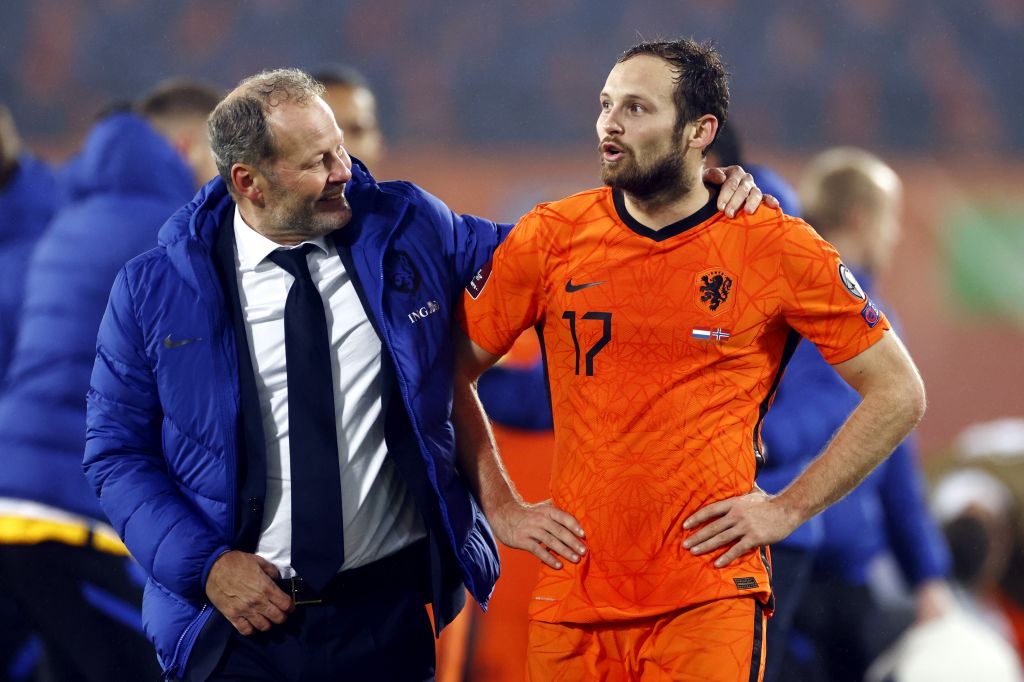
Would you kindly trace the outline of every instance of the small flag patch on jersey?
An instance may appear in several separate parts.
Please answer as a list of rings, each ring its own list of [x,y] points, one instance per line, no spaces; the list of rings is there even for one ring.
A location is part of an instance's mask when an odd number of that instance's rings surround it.
[[[743,577],[739,578],[732,578],[737,588],[741,590],[755,589],[759,587],[757,580],[753,577]]]
[[[730,331],[719,328],[713,329],[702,329],[694,328],[692,331],[693,338],[701,340],[711,340],[720,342],[731,337]]]

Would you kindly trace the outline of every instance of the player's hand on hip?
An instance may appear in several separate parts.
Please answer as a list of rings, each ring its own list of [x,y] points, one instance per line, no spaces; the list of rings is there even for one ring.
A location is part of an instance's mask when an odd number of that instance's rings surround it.
[[[741,208],[749,214],[753,214],[762,202],[772,208],[779,208],[779,203],[776,198],[771,195],[765,195],[757,186],[752,175],[738,165],[734,165],[721,168],[713,168],[705,169],[703,176],[703,181],[720,186],[717,208],[733,218]]]
[[[790,534],[798,524],[791,513],[776,498],[758,489],[747,494],[719,501],[706,506],[684,521],[684,530],[697,530],[685,540],[683,545],[695,555],[701,555],[729,546],[728,550],[715,561],[715,567],[723,568],[752,549],[781,540]]]
[[[210,601],[243,636],[253,634],[256,630],[267,631],[275,624],[282,624],[294,607],[291,597],[285,594],[272,580],[279,575],[276,567],[258,555],[233,550],[224,553],[215,561],[209,572],[206,587],[206,594]]]
[[[555,506],[549,500],[535,504],[527,504],[519,502],[509,502],[490,515],[488,520],[498,539],[507,546],[531,552],[547,565],[558,570],[563,566],[560,557],[576,563],[587,550],[582,540],[585,536],[583,529],[573,516]]]

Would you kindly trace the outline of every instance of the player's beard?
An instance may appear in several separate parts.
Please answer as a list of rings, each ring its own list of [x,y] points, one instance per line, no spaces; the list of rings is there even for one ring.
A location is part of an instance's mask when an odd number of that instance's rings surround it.
[[[627,153],[622,161],[614,165],[602,161],[601,178],[604,184],[629,194],[638,202],[646,204],[667,204],[692,191],[692,182],[684,172],[684,157],[680,138],[676,137],[667,152],[646,162],[640,161],[633,149],[627,149]]]

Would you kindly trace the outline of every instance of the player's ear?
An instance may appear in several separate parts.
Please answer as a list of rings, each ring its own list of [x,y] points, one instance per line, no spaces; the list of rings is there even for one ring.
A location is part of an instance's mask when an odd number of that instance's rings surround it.
[[[687,147],[689,148],[702,150],[712,143],[716,136],[719,128],[719,123],[716,117],[710,114],[705,114],[687,127]]]

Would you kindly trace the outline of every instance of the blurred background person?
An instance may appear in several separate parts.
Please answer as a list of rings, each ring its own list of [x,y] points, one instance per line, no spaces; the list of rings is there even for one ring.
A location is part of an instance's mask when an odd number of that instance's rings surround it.
[[[940,616],[954,603],[946,579],[949,567],[948,550],[927,511],[924,485],[912,439],[908,439],[849,495],[821,514],[819,523],[808,524],[772,549],[773,583],[779,608],[796,609],[792,629],[787,632],[785,620],[772,624],[767,680],[800,680],[804,682],[861,682],[870,663],[914,620],[921,622]],[[835,148],[814,157],[804,172],[799,191],[805,218],[839,251],[848,270],[842,275],[851,292],[862,297],[889,262],[900,232],[901,184],[895,172],[880,159],[858,148]],[[756,480],[768,493],[778,493],[822,450],[860,400],[825,361],[814,346],[801,342],[792,356],[763,428],[766,461]],[[876,561],[891,552],[916,598],[916,613],[898,613],[878,600],[870,585]]]
[[[322,67],[310,74],[327,88],[323,97],[334,113],[337,124],[344,134],[344,143],[348,153],[362,161],[372,170],[377,170],[385,149],[383,135],[378,122],[376,97],[364,76],[353,67],[341,63]]]
[[[54,217],[30,260],[17,343],[0,403],[0,588],[18,602],[27,620],[22,624],[4,624],[33,630],[41,635],[52,680],[156,680],[160,673],[152,648],[141,633],[142,576],[106,519],[82,471],[85,431],[85,394],[88,389],[98,327],[114,276],[127,260],[155,245],[159,226],[216,172],[206,135],[206,117],[222,96],[215,88],[189,81],[170,81],[157,86],[131,110],[116,111],[99,120],[66,170],[69,201]]]
[[[15,122],[8,108],[0,102],[0,387],[13,351],[15,335],[24,292],[24,278],[30,253],[60,203],[58,183],[55,172],[50,166],[23,149]]]
[[[24,150],[15,122],[8,108],[0,103],[0,391],[13,349],[24,293],[24,280],[30,253],[60,203],[58,180],[55,171],[47,164]],[[22,679],[38,658],[33,652],[36,648],[25,629],[5,626],[0,632],[0,679]],[[4,595],[0,597],[0,622],[14,624],[22,619],[19,608],[14,600]]]
[[[960,682],[964,680],[983,680],[987,682],[1021,682],[1024,678],[1019,652],[1022,630],[1021,584],[1024,580],[1024,525],[1020,507],[1024,496],[1024,418],[1006,418],[973,424],[960,434],[953,445],[930,460],[932,479],[931,508],[949,544],[952,557],[951,581],[957,597],[957,606],[941,617],[914,625],[870,667],[865,682]]]
[[[941,525],[952,553],[952,577],[961,603],[971,612],[986,622],[1016,650],[1019,658],[1024,664],[1024,417],[996,419],[973,424],[962,432],[951,447],[934,458],[929,467],[933,481],[932,508]]]

